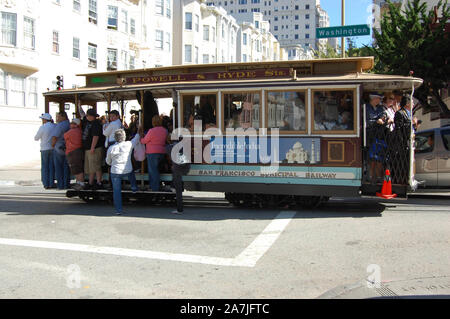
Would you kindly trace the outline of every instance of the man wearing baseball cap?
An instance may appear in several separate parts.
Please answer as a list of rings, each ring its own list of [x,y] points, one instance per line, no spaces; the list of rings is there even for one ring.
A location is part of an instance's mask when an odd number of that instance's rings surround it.
[[[43,185],[45,189],[55,188],[54,177],[54,161],[53,148],[51,143],[52,133],[55,126],[52,122],[52,116],[48,113],[44,113],[38,117],[42,120],[42,124],[34,137],[35,141],[40,141],[41,163],[41,178]]]
[[[84,177],[83,164],[84,152],[83,148],[82,139],[81,120],[77,118],[73,118],[70,123],[70,128],[64,135],[66,146],[66,150],[65,150],[67,159],[71,172],[71,174],[75,176],[76,180],[76,184],[72,186],[75,190],[80,190],[84,188]]]

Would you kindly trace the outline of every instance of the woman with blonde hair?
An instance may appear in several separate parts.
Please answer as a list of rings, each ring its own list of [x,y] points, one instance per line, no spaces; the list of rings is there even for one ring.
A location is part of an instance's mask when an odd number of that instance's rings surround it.
[[[140,127],[139,132],[141,138],[140,143],[146,146],[146,154],[148,166],[149,185],[152,191],[159,191],[160,187],[160,176],[158,168],[159,163],[162,161],[166,152],[165,148],[166,140],[168,133],[167,129],[162,126],[162,118],[158,115],[154,115],[152,118],[152,123],[153,127],[144,135],[143,128]]]

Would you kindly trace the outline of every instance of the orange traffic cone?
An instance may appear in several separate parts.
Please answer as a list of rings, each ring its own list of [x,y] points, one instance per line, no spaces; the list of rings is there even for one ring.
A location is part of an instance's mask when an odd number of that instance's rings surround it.
[[[388,170],[386,170],[385,175],[385,177],[382,188],[381,193],[376,192],[376,196],[388,199],[394,198],[398,195],[396,194],[392,194],[392,187],[390,175],[390,171]]]

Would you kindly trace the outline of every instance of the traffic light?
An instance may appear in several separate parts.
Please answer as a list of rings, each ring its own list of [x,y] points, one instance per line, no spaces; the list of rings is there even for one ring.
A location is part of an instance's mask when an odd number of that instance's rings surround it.
[[[57,86],[57,90],[62,90],[64,85],[63,80],[63,76],[59,76],[59,74],[56,78],[57,80],[56,84]]]

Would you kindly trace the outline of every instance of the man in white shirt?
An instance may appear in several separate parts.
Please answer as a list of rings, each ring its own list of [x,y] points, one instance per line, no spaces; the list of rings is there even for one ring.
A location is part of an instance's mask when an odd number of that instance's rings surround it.
[[[55,188],[54,177],[55,170],[54,169],[54,157],[52,143],[52,135],[55,125],[52,121],[52,116],[48,113],[44,113],[39,117],[42,121],[42,125],[34,137],[35,141],[40,141],[41,161],[41,178],[43,185],[45,189]]]
[[[132,191],[136,192],[138,189],[131,161],[131,157],[133,154],[133,150],[140,139],[140,135],[138,134],[130,141],[125,141],[126,135],[124,129],[120,129],[115,131],[114,135],[116,143],[108,148],[106,159],[106,163],[111,166],[111,180],[113,188],[113,200],[117,216],[123,214],[122,207],[121,182],[126,176],[130,182]]]
[[[105,142],[105,148],[108,149],[108,147],[116,143],[114,136],[115,131],[122,128],[122,122],[121,122],[119,113],[117,110],[113,110],[109,112],[109,122],[103,125],[103,135],[106,137]]]

